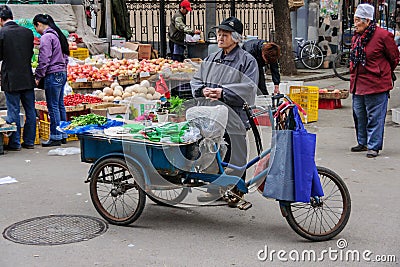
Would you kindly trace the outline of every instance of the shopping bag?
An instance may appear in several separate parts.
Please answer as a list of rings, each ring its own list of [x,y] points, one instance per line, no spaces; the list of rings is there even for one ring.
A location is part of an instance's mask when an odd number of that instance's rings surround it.
[[[303,124],[299,115],[297,107],[293,107],[293,115],[295,123],[295,128],[293,131],[293,153],[294,173],[295,195],[295,201],[309,203],[311,196],[323,196],[323,193],[314,159],[315,158],[316,140],[316,134],[308,133]],[[313,187],[314,189],[313,195],[312,192]]]
[[[291,201],[295,201],[294,192],[293,165],[292,140],[292,130],[273,130],[271,143],[272,147],[270,159],[270,166],[265,183],[263,194],[263,196],[280,200]]]
[[[170,94],[169,89],[162,75],[162,74],[159,75],[159,79],[156,83],[156,91],[163,95],[165,95],[165,97],[169,99],[170,98]]]

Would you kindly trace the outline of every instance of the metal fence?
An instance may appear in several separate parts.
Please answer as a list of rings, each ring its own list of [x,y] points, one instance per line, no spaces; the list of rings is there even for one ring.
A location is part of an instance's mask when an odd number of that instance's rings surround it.
[[[187,24],[194,28],[202,31],[206,39],[211,27],[218,24],[224,19],[232,15],[234,15],[240,19],[244,25],[244,35],[248,35],[257,36],[263,39],[273,40],[274,29],[275,27],[274,23],[272,3],[269,1],[262,1],[252,0],[246,1],[224,0],[199,0],[197,1],[191,1],[193,11],[187,15]],[[161,56],[165,56],[167,51],[166,38],[171,17],[179,8],[180,1],[170,1],[162,0],[158,1],[144,0],[135,0],[131,1],[127,0],[127,7],[130,13],[130,22],[133,36],[131,41],[137,41],[151,44],[160,51]]]

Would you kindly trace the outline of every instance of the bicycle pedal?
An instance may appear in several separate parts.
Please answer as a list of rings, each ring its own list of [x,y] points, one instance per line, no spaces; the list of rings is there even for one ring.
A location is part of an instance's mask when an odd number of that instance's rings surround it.
[[[251,208],[252,206],[253,205],[249,202],[245,202],[241,204],[236,207],[239,208],[241,210],[247,210]]]

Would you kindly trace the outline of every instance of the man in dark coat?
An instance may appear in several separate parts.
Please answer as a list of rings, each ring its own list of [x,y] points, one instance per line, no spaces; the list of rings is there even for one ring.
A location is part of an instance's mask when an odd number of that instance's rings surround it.
[[[279,87],[280,79],[279,66],[277,61],[280,56],[280,47],[276,44],[272,42],[267,42],[264,40],[256,39],[254,40],[250,40],[244,43],[242,47],[245,51],[249,52],[256,60],[258,65],[259,73],[259,81],[258,86],[262,94],[267,95],[269,94],[266,87],[265,74],[264,67],[268,64],[270,68],[273,84],[274,82],[274,93],[279,93]]]
[[[31,66],[31,59],[33,55],[33,41],[34,39],[32,31],[16,24],[13,20],[13,15],[11,9],[3,4],[0,8],[0,26],[3,26],[0,30],[0,61],[2,61],[1,74],[1,90],[5,92],[7,108],[7,123],[15,122],[18,130],[10,136],[9,143],[5,149],[16,151],[20,150],[21,146],[28,149],[33,149],[36,132],[36,114],[34,102],[35,100],[34,92],[35,82]],[[20,145],[20,131],[21,127],[20,118],[20,101],[24,109],[26,118],[24,126],[23,137],[23,143]]]

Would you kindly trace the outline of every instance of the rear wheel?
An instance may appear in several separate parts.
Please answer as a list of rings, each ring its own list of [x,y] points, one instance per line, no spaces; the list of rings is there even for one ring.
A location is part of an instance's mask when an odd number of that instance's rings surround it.
[[[317,69],[322,65],[324,56],[322,51],[316,44],[312,43],[307,43],[309,44],[304,45],[300,52],[300,57],[301,61],[306,68],[311,69]]]
[[[286,219],[291,228],[299,235],[311,241],[326,241],[336,236],[343,230],[349,219],[351,210],[351,201],[349,192],[343,180],[334,172],[326,168],[321,167],[317,167],[323,190],[325,195],[319,198],[312,197],[310,203],[289,203],[281,202],[281,208],[286,215]]]
[[[90,180],[90,193],[93,204],[100,215],[110,223],[117,225],[126,225],[130,224],[139,218],[144,208],[146,199],[146,195],[139,185],[143,178],[141,173],[135,166],[129,166],[129,168],[124,160],[119,158],[107,158],[96,164],[92,173]]]
[[[333,69],[336,76],[341,79],[345,81],[350,81],[350,52],[346,51],[347,52],[339,52],[339,53],[335,58],[333,64]]]

